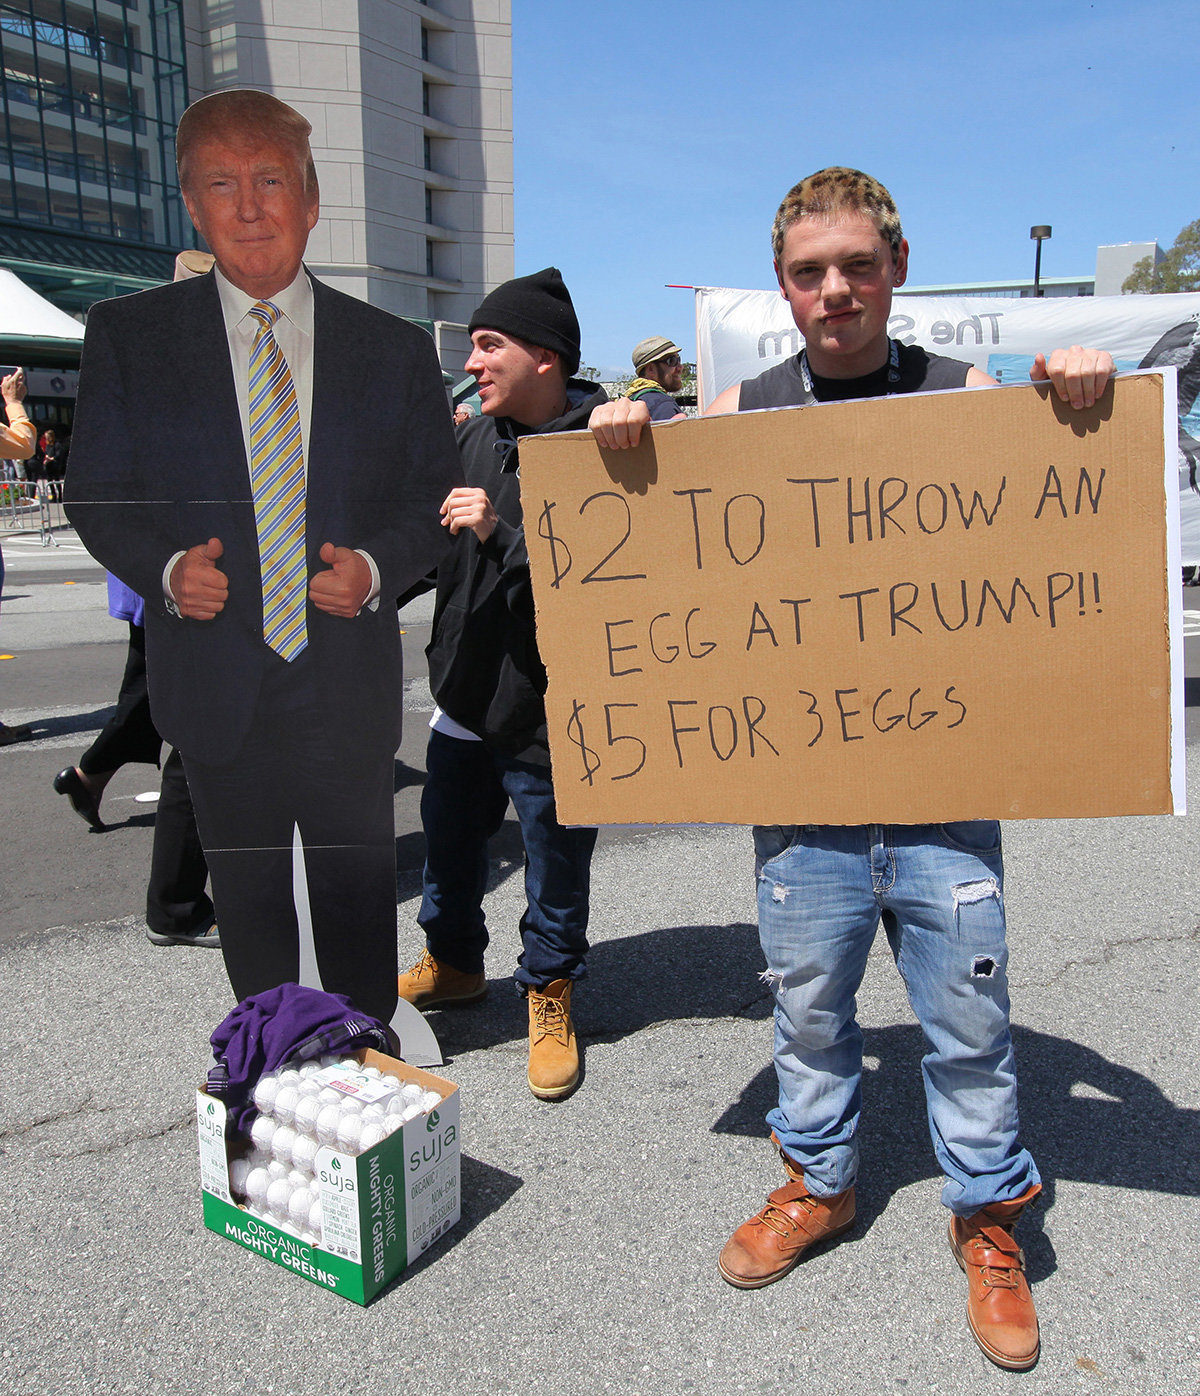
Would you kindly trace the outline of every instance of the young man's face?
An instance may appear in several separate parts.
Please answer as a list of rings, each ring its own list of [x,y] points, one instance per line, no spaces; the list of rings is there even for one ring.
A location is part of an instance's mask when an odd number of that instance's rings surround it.
[[[190,217],[215,255],[218,267],[235,286],[257,299],[264,299],[287,287],[299,271],[308,236],[319,215],[316,189],[305,190],[304,168],[293,149],[271,140],[232,147],[217,139],[200,143],[189,159],[187,185],[182,192]]]
[[[903,240],[896,255],[870,218],[857,214],[832,218],[805,215],[792,224],[785,235],[781,259],[775,264],[781,291],[804,338],[812,370],[826,377],[860,376],[882,366],[887,356],[887,326],[894,288],[904,283],[907,271],[908,244]]]
[[[539,425],[547,372],[553,369],[555,357],[547,351],[496,330],[481,328],[472,333],[472,351],[465,363],[465,369],[476,377],[482,414],[494,417],[510,417],[527,425]]]

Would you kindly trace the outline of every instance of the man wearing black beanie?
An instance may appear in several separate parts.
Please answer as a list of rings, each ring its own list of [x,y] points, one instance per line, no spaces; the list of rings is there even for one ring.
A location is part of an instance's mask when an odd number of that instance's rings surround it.
[[[525,844],[527,907],[520,924],[522,947],[514,977],[529,1003],[529,1085],[536,1097],[555,1100],[572,1092],[579,1078],[579,1056],[570,1014],[572,985],[585,972],[590,866],[596,830],[564,827],[556,819],[543,697],[547,680],[536,646],[533,603],[517,473],[521,437],[585,428],[592,408],[608,399],[601,387],[572,377],[580,363],[580,333],[571,298],[556,267],[505,282],[482,301],[469,323],[473,348],[465,366],[476,377],[482,414],[456,428],[467,485],[452,490],[442,506],[442,521],[456,541],[438,570],[437,597],[428,655],[431,688],[437,704],[431,726],[422,812],[427,851],[419,922],[426,934],[426,951],[399,982],[400,996],[419,1007],[473,1002],[488,992],[483,961],[488,938],[482,906],[488,875],[487,841],[499,830],[511,799]]]

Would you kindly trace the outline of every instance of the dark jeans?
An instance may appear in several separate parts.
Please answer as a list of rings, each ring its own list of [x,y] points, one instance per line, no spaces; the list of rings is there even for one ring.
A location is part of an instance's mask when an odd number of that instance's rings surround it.
[[[420,804],[427,848],[419,919],[431,956],[466,973],[482,972],[488,937],[482,905],[488,878],[487,842],[500,828],[510,799],[519,819],[525,850],[526,911],[519,922],[523,948],[515,975],[519,984],[540,988],[559,978],[577,979],[585,973],[591,858],[597,835],[595,828],[565,828],[556,819],[550,768],[501,757],[481,742],[464,741],[432,731],[427,753],[427,778]]]

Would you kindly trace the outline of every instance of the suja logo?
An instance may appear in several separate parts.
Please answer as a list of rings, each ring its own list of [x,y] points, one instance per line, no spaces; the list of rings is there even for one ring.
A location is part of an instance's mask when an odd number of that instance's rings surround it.
[[[440,1117],[438,1111],[434,1108],[430,1113],[427,1119],[426,1126],[427,1132],[431,1132],[437,1127],[440,1122]]]

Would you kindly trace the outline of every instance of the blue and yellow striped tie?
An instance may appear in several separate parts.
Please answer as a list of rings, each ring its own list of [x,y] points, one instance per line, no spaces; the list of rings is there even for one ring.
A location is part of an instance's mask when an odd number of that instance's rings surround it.
[[[298,405],[291,374],[272,331],[281,311],[272,302],[260,301],[248,312],[260,323],[250,356],[249,387],[250,471],[259,547],[263,600],[263,632],[265,643],[287,661],[293,660],[307,645],[306,621],[307,579],[305,544],[305,485],[303,451]]]

